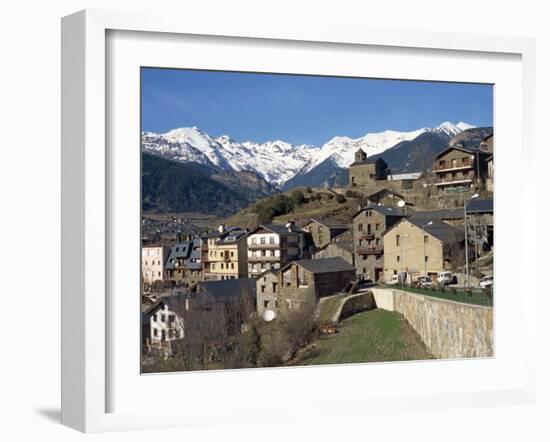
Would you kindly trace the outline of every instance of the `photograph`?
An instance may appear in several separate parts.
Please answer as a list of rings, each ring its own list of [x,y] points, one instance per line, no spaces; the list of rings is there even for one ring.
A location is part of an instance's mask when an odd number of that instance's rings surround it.
[[[494,189],[493,84],[293,74],[140,67],[141,230],[141,275],[127,275],[140,279],[141,374],[257,368],[290,367],[493,357],[494,251],[493,193]]]

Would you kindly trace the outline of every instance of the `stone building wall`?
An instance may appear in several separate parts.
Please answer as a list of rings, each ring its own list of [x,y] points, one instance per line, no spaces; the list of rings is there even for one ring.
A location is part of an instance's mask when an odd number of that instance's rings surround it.
[[[430,352],[436,357],[441,359],[454,358],[490,357],[494,355],[493,341],[493,307],[472,305],[415,294],[399,290],[372,288],[376,303],[379,308],[392,309],[402,314],[405,318],[418,333]]]
[[[316,252],[313,256],[314,259],[318,259],[334,257],[340,257],[350,264],[350,265],[354,265],[354,258],[352,252],[341,247],[336,244],[338,243],[329,243],[326,247]]]

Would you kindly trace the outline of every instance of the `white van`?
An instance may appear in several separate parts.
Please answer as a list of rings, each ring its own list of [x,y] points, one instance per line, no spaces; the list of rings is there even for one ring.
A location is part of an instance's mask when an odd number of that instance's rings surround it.
[[[437,279],[437,283],[441,285],[447,285],[451,284],[452,280],[452,273],[449,271],[443,271],[438,273]]]

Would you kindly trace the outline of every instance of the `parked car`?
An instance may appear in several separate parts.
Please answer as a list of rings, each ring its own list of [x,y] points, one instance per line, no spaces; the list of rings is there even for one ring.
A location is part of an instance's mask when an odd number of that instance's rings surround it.
[[[447,285],[451,284],[453,280],[453,276],[451,272],[449,271],[443,271],[438,273],[437,279],[437,283],[440,285]]]
[[[425,276],[421,276],[416,280],[416,284],[417,286],[422,288],[431,287],[432,285],[432,281],[430,277]]]
[[[482,288],[492,288],[493,284],[493,276],[485,276],[480,280],[479,285]]]

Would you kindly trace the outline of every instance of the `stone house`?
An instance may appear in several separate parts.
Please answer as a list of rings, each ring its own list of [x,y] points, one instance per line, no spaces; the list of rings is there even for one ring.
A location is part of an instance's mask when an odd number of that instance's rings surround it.
[[[355,261],[353,243],[353,232],[350,230],[347,231],[334,238],[324,246],[315,252],[312,256],[313,259],[320,259],[325,258],[340,257],[353,266],[355,266]]]
[[[277,295],[279,287],[278,270],[268,270],[256,277],[256,293],[257,299],[256,303],[258,316],[262,317],[267,310],[270,310],[277,314],[279,307]]]
[[[487,158],[491,155],[488,151],[466,148],[459,144],[448,147],[436,156],[432,167],[434,178],[433,186],[441,193],[458,192],[465,192],[476,189],[480,190],[485,187],[485,183],[488,173]]]
[[[312,219],[302,228],[310,233],[313,244],[316,249],[320,249],[326,245],[336,237],[349,230],[349,226],[334,221]]]
[[[168,247],[161,245],[157,246],[146,246],[142,247],[141,267],[142,275],[142,282],[146,288],[150,287],[155,281],[162,281],[166,280],[165,265],[168,255],[170,251]]]
[[[486,159],[487,167],[486,190],[493,193],[494,183],[494,165],[493,161],[494,157],[494,153],[493,134],[489,135],[491,136],[486,137],[480,145],[480,150],[482,150],[491,153]]]
[[[358,278],[364,280],[381,281],[384,276],[384,241],[383,232],[406,216],[405,212],[397,208],[379,205],[368,205],[357,212],[353,218],[353,241],[355,261],[355,266]]]
[[[412,204],[406,202],[405,197],[401,194],[391,189],[383,188],[368,195],[366,198],[369,204],[374,205],[381,205],[385,206],[396,207],[399,201],[405,201],[407,205],[412,206]]]
[[[201,239],[188,236],[184,241],[178,234],[177,242],[169,248],[169,254],[165,266],[166,275],[167,279],[173,281],[178,285],[184,285],[187,287],[199,281],[203,280],[202,257],[201,252]]]
[[[189,302],[189,316],[198,311],[207,316],[198,316],[201,318],[207,319],[216,330],[223,330],[230,335],[237,333],[241,328],[252,316],[256,311],[256,280],[249,278],[242,278],[238,279],[213,280],[200,282],[190,289]],[[200,327],[205,324],[199,324]]]
[[[203,252],[207,260],[204,264],[204,280],[221,280],[243,278],[247,277],[247,250],[246,241],[248,232],[237,227],[227,228],[224,226],[219,226],[218,231],[201,237],[206,240],[206,253]]]
[[[297,310],[306,304],[311,303],[316,304],[320,298],[332,295],[347,288],[351,282],[356,280],[356,272],[354,267],[339,257],[319,259],[308,259],[295,261],[288,264],[278,273],[278,291],[277,295],[278,305],[277,313],[292,310]]]
[[[480,253],[485,250],[485,252],[492,249],[494,242],[494,228],[493,205],[493,199],[485,199],[477,198],[470,201],[469,202],[466,207],[466,212],[468,224],[469,236],[474,243],[474,250]],[[479,246],[479,250],[475,248]]]
[[[290,222],[285,225],[271,224],[262,225],[251,231],[246,239],[248,252],[247,256],[248,266],[248,276],[252,278],[268,270],[278,270],[291,261],[299,259],[303,257],[307,232],[301,229],[292,222]]]
[[[376,182],[382,180],[387,180],[388,172],[388,165],[382,158],[372,159],[367,158],[367,155],[361,148],[355,152],[354,162],[349,167],[349,186],[363,186],[367,187],[376,185]]]
[[[410,217],[402,219],[387,229],[384,233],[384,275],[387,282],[393,276],[405,271],[412,282],[421,276],[431,277],[435,282],[438,272],[450,269],[453,258],[463,262],[464,258],[464,231],[439,219],[431,219]]]

